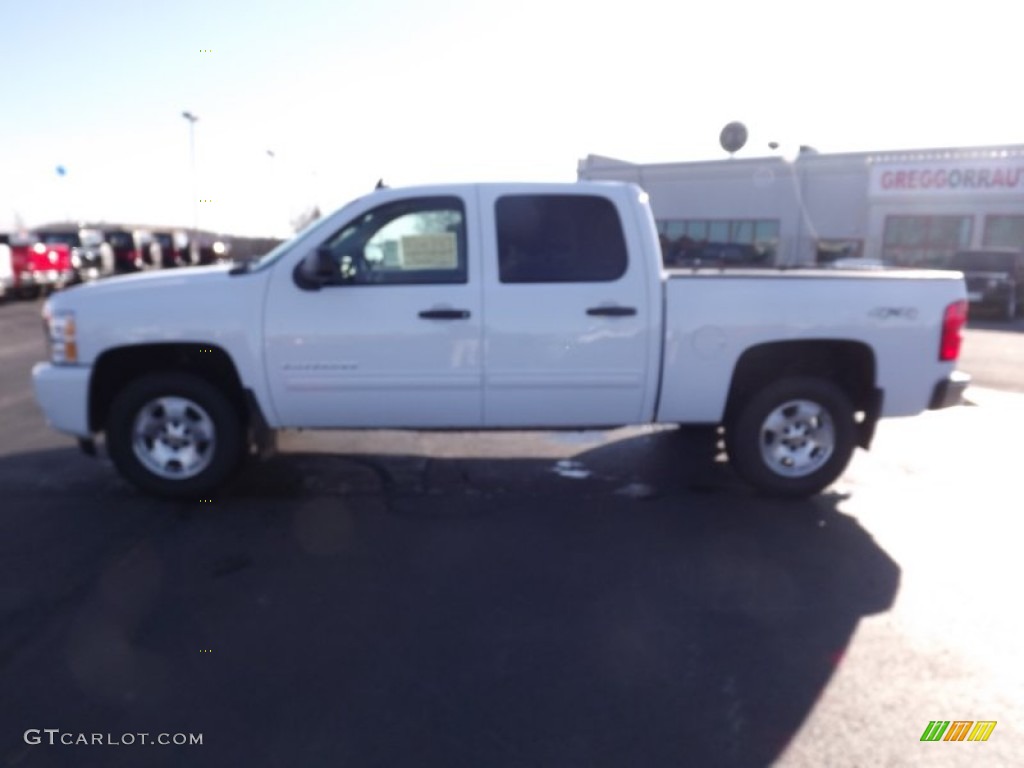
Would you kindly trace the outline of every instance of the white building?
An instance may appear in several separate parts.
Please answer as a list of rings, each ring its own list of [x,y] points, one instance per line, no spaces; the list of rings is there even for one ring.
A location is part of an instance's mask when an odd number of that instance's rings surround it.
[[[823,155],[805,147],[792,163],[779,157],[739,158],[690,163],[638,164],[592,155],[578,162],[578,179],[633,180],[649,193],[667,261],[672,263],[708,243],[742,245],[742,251],[776,264],[809,264],[827,262],[844,255],[903,265],[943,266],[957,249],[1003,246],[1024,249],[1024,145]]]

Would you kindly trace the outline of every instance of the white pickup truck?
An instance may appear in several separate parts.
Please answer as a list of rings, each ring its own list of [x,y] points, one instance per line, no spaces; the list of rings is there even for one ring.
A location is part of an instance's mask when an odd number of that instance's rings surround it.
[[[815,494],[841,475],[856,445],[868,446],[878,417],[905,416],[958,403],[969,378],[955,371],[967,305],[961,273],[880,271],[663,269],[656,227],[643,191],[631,184],[591,182],[564,184],[477,184],[379,190],[349,204],[258,260],[249,263],[126,276],[72,288],[50,298],[44,309],[51,360],[33,368],[35,395],[52,427],[78,437],[85,451],[95,452],[94,435],[104,432],[107,451],[122,475],[144,490],[166,496],[195,499],[221,485],[247,455],[272,446],[275,430],[284,428],[587,429],[646,423],[724,425],[727,451],[739,475],[766,493],[795,497]]]

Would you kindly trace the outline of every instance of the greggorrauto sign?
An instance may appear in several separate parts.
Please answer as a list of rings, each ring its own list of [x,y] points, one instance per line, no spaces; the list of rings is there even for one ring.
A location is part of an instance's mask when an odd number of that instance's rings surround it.
[[[1018,157],[1007,160],[963,161],[941,163],[879,164],[871,168],[871,194],[876,196],[895,195],[1005,194],[1024,193],[1024,163]]]

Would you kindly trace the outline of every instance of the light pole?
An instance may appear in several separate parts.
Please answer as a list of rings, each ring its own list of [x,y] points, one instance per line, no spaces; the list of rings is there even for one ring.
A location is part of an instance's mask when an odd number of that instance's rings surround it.
[[[197,186],[194,133],[195,125],[199,118],[193,113],[189,111],[183,111],[181,116],[189,122],[190,159],[192,180],[192,200],[193,210],[192,233],[189,244],[190,262],[194,265],[198,260],[197,240],[198,234],[198,209]]]
[[[790,160],[784,157],[794,192],[794,199],[797,205],[796,232],[794,248],[790,250],[789,266],[799,266],[803,261],[805,232],[809,239],[814,241],[809,250],[815,254],[815,262],[817,262],[816,249],[819,236],[806,204],[806,180],[804,159],[809,155],[817,154],[817,150],[807,145],[799,145],[796,155]],[[772,141],[767,146],[774,151],[781,147],[780,142]]]

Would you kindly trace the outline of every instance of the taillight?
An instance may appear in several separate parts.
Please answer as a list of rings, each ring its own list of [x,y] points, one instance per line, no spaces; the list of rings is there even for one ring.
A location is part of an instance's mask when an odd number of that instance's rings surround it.
[[[939,360],[944,361],[955,361],[959,356],[962,340],[962,330],[967,320],[968,304],[967,300],[960,300],[947,306],[944,314],[939,353]]]

